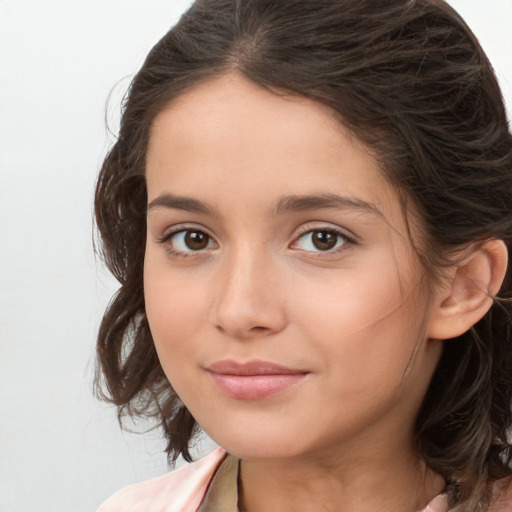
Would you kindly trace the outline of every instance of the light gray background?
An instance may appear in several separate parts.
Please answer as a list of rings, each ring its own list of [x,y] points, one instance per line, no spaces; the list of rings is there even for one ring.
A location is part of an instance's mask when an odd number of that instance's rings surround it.
[[[116,285],[95,260],[91,242],[91,219],[93,184],[103,155],[112,140],[104,126],[106,97],[113,90],[107,117],[114,131],[117,125],[118,104],[132,74],[137,70],[151,46],[160,38],[191,2],[187,0],[82,0],[0,0],[0,423],[0,512],[93,512],[105,497],[128,483],[158,475],[168,470],[157,431],[143,436],[120,433],[113,408],[96,403],[91,396],[92,365],[95,337],[103,309]],[[494,64],[511,112],[512,104],[512,0],[451,0],[454,5],[473,28]],[[209,450],[208,443],[198,451]]]

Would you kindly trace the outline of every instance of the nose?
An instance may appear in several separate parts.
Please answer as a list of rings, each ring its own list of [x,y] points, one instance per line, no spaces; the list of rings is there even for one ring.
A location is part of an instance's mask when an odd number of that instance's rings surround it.
[[[284,292],[283,285],[279,270],[268,255],[262,254],[257,255],[250,249],[246,252],[241,251],[225,262],[223,270],[219,275],[219,292],[215,305],[215,319],[217,329],[229,336],[238,339],[246,339],[276,334],[284,329],[287,323]]]

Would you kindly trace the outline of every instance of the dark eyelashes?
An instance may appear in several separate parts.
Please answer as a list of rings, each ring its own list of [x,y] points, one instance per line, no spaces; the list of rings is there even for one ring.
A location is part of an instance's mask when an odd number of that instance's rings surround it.
[[[295,238],[297,239],[306,235],[307,234],[315,232],[327,232],[332,233],[344,239],[348,243],[355,245],[358,243],[357,238],[353,235],[345,231],[335,227],[326,226],[324,227],[312,227],[306,226],[303,231],[297,234]]]
[[[179,233],[186,231],[190,231],[192,230],[203,233],[207,234],[205,231],[198,228],[194,228],[187,226],[177,226],[170,231],[165,232],[157,237],[157,243],[165,244],[167,242],[174,236]]]
[[[173,231],[158,236],[156,242],[160,244],[164,244],[168,242],[174,235],[180,232],[181,231]]]

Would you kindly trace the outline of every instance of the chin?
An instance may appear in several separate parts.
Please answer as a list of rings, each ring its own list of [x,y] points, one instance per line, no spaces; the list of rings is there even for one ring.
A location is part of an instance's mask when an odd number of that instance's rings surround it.
[[[214,432],[205,431],[216,443],[232,455],[241,459],[284,459],[298,456],[309,451],[307,447],[303,447],[297,442],[303,435],[299,436],[286,432],[278,434],[274,432],[266,432],[259,429],[258,432],[225,432],[224,430],[220,436],[216,436]]]

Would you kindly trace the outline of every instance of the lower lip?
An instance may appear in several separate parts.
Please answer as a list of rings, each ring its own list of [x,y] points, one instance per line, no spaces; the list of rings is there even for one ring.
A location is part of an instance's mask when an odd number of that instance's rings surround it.
[[[238,375],[210,373],[213,380],[218,389],[225,395],[232,398],[247,400],[257,400],[271,396],[286,390],[296,385],[306,377],[306,374],[282,374],[248,375]]]

